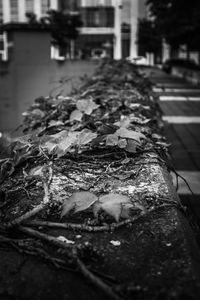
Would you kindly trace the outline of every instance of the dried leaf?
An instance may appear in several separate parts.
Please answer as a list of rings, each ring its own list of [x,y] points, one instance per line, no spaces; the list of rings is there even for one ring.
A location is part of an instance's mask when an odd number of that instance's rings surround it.
[[[130,217],[130,213],[131,209],[133,209],[134,208],[132,203],[127,203],[124,205],[122,205],[121,217],[126,219]]]
[[[146,139],[145,135],[142,134],[142,133],[131,130],[129,130],[125,128],[121,128],[117,130],[116,133],[116,134],[122,138],[127,138],[135,140],[138,142],[140,142],[140,139]]]
[[[68,152],[69,152],[70,148],[77,143],[78,138],[79,134],[79,132],[69,132],[67,137],[61,140],[57,146],[55,150],[55,155],[56,153],[58,157],[60,157],[64,155]]]
[[[116,131],[118,127],[112,124],[103,124],[98,128],[98,132],[102,135],[105,135],[114,134]]]
[[[44,166],[43,165],[41,166],[42,165],[38,166],[30,170],[29,175],[32,176],[43,176],[43,172]]]
[[[115,134],[109,134],[108,136],[107,134],[106,141],[106,145],[109,146],[113,146],[118,145],[118,136]]]
[[[117,122],[113,125],[116,125],[121,128],[125,128],[129,127],[129,126],[131,122],[130,118],[126,116],[122,116],[119,122]]]
[[[129,139],[127,139],[127,145],[125,149],[126,151],[132,153],[136,153],[137,149],[136,151],[136,148],[138,144],[136,141]]]
[[[119,138],[118,144],[119,148],[123,148],[121,149],[126,148],[127,144],[127,143],[126,139],[122,139],[124,138],[120,139]]]
[[[49,135],[48,138],[47,142],[48,141],[52,141],[50,142],[58,143],[64,139],[68,136],[68,132],[70,131],[67,130],[63,130],[53,135]]]
[[[92,141],[93,140],[97,137],[97,134],[87,129],[83,129],[79,134],[78,140],[77,143],[80,147],[80,145],[85,145]]]
[[[38,116],[42,118],[46,115],[45,114],[42,110],[38,109],[35,109],[31,111],[32,114]]]
[[[126,206],[126,214],[127,216],[127,212],[132,206],[129,197],[119,194],[111,193],[100,197],[98,202],[95,203],[93,209],[95,216],[98,214],[101,209],[111,216],[118,222],[120,217],[124,215],[122,213],[124,209]]]
[[[87,209],[93,205],[98,199],[95,194],[85,191],[81,192],[77,192],[73,193],[71,197],[64,201],[63,208],[61,215],[61,217],[65,216],[67,214],[73,209],[76,210],[73,212],[78,212],[83,211]]]
[[[41,146],[42,147],[47,149],[49,154],[51,154],[57,146],[57,144],[56,143],[47,141],[48,142],[44,142],[46,143]]]
[[[82,112],[88,115],[90,115],[93,111],[94,110],[98,108],[100,106],[98,105],[91,99],[84,99],[82,100],[78,100],[76,104],[77,109]]]
[[[44,143],[43,143],[42,147],[46,148],[50,154],[51,153],[53,152],[59,157],[60,157],[64,155],[69,151],[70,147],[74,145],[77,141],[77,140],[79,133],[80,132],[71,132],[64,130],[54,135],[49,136],[49,140],[48,140]]]
[[[76,121],[81,121],[83,114],[80,110],[77,109],[73,111],[72,112],[69,119],[71,121],[69,122]]]

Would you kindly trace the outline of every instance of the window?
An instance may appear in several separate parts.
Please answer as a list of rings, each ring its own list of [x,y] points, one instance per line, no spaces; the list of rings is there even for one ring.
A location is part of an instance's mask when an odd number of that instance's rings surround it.
[[[32,0],[26,0],[25,6],[26,4],[26,10],[25,8],[26,12],[27,13],[33,13],[34,11],[34,1]]]
[[[11,22],[18,22],[18,0],[10,0],[10,4],[11,18]]]
[[[50,5],[50,1],[48,0],[41,0],[41,12],[42,16],[46,15],[46,14],[49,9]]]
[[[113,27],[114,25],[114,9],[111,7],[103,7],[97,8],[91,7],[89,8],[82,8],[81,12],[81,16],[85,27]]]

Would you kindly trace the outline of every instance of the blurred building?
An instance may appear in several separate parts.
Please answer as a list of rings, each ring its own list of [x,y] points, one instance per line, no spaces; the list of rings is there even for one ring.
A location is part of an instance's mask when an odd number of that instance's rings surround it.
[[[33,13],[38,21],[45,16],[48,10],[52,9],[64,12],[79,13],[83,22],[79,37],[73,46],[73,50],[76,58],[86,58],[113,57],[117,59],[131,55],[132,56],[137,56],[137,42],[136,38],[137,32],[137,19],[144,16],[145,12],[144,0],[0,0],[0,23],[6,24],[13,23],[26,23],[28,19],[26,18],[27,13]],[[8,56],[7,54],[10,43],[8,40],[5,32],[0,35],[0,52],[4,60],[6,60]],[[67,58],[71,58],[70,53],[66,53],[65,57],[61,56],[58,49],[52,48],[51,54],[52,58],[61,60]]]
[[[27,22],[26,14],[29,13],[33,13],[36,15],[37,19],[39,19],[44,16],[49,9],[53,9],[57,10],[58,8],[58,0],[0,0],[0,23],[15,23],[17,22],[22,23]]]
[[[137,54],[136,39],[137,19],[139,12],[139,5],[144,0],[33,0],[0,0],[0,23],[4,26],[0,26],[0,131],[9,131],[14,129],[22,122],[22,114],[32,103],[35,98],[41,95],[66,95],[81,84],[79,76],[91,75],[98,64],[99,58],[109,56],[119,59],[130,55],[131,44],[133,49]],[[44,17],[49,9],[53,9],[63,12],[74,14],[80,14],[83,21],[83,25],[77,40],[71,45],[74,50],[75,58],[85,58],[90,60],[71,60],[66,58],[71,57],[69,52],[63,56],[59,54],[59,49],[52,45],[52,40],[50,31],[48,27],[36,26],[27,23],[26,13],[35,14],[35,19],[39,21],[41,17]],[[132,45],[130,41],[132,36]]]

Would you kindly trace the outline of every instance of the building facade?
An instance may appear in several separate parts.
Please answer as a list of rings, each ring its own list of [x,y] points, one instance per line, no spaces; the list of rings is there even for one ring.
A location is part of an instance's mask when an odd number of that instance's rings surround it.
[[[33,13],[38,21],[46,15],[47,11],[52,9],[68,13],[76,13],[80,14],[83,25],[80,29],[80,35],[76,41],[71,41],[71,45],[66,55],[60,55],[59,49],[52,45],[51,54],[51,58],[63,60],[67,58],[88,58],[111,57],[115,59],[119,59],[125,56],[137,56],[137,21],[139,17],[144,15],[144,8],[143,8],[145,0],[0,0],[0,23],[4,24],[15,23],[26,23],[28,20],[26,16],[29,13]],[[6,60],[8,56],[7,54],[9,46],[5,32],[0,35],[0,53],[4,60]],[[121,23],[127,23],[125,27]],[[127,28],[124,33],[123,28]]]
[[[26,14],[29,13],[34,13],[36,16],[38,20],[42,17],[46,15],[46,13],[49,9],[53,9],[57,10],[58,8],[58,0],[0,0],[0,23],[23,23],[27,22]]]

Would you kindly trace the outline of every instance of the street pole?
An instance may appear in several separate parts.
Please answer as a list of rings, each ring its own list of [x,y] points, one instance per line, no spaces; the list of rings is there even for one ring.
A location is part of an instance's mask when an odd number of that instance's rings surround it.
[[[166,43],[166,41],[163,37],[162,42],[162,62],[164,62],[168,59],[170,58],[170,45]]]
[[[121,59],[122,57],[122,46],[121,29],[121,16],[122,4],[122,0],[116,0],[115,2],[114,25],[114,59],[117,60]]]
[[[138,0],[131,0],[131,10],[130,8],[131,16],[131,28],[130,45],[130,57],[133,58],[137,56],[138,56],[137,36],[138,23],[139,5]]]

